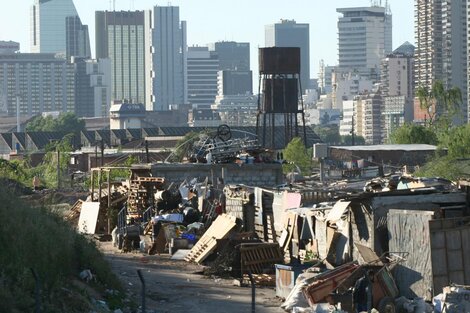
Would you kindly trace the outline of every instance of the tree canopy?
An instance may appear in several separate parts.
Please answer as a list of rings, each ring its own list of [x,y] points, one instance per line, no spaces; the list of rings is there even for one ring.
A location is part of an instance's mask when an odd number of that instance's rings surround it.
[[[431,126],[439,119],[441,119],[448,124],[450,123],[450,119],[459,113],[459,109],[462,102],[462,95],[461,90],[457,87],[453,87],[446,89],[443,82],[438,80],[432,84],[431,89],[423,86],[419,86],[416,91],[416,95],[419,100],[421,109],[425,110],[428,117],[427,121]]]
[[[391,143],[396,144],[430,144],[435,145],[438,143],[437,136],[433,129],[429,128],[423,126],[410,123],[407,123],[402,126],[394,130],[391,135],[390,138]]]
[[[284,164],[283,169],[285,173],[290,172],[298,167],[300,170],[302,175],[311,175],[312,160],[312,156],[310,152],[306,148],[301,138],[297,137],[292,139],[283,151],[283,155],[284,159],[288,162],[288,164]]]
[[[38,116],[36,117],[26,125],[26,130],[29,131],[59,132],[65,132],[69,133],[81,131],[85,129],[85,122],[77,118],[75,114],[70,112],[65,113],[61,113],[57,118],[50,116],[42,117],[44,116]]]

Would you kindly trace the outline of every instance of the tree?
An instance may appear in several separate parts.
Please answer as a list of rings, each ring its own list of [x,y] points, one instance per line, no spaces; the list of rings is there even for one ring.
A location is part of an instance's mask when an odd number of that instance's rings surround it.
[[[466,158],[470,157],[470,124],[466,124],[461,126],[452,128],[447,132],[441,133],[440,140],[440,146],[443,148],[447,148],[448,156],[452,158]]]
[[[306,148],[303,141],[300,137],[294,137],[289,143],[283,151],[283,158],[289,163],[283,165],[283,170],[285,174],[292,171],[298,167],[303,175],[311,175],[312,160],[312,156]]]
[[[442,118],[448,127],[450,123],[450,119],[458,113],[462,100],[461,90],[455,86],[449,89],[446,89],[443,82],[438,80],[432,84],[431,89],[429,89],[423,86],[419,86],[416,91],[416,95],[419,100],[421,109],[425,110],[429,117],[428,121],[429,125],[433,125],[437,119]]]
[[[78,119],[74,113],[69,112],[65,113],[62,113],[56,118],[49,116],[44,117],[40,116],[35,117],[33,120],[26,125],[26,130],[31,132],[35,131],[37,132],[41,131],[46,132],[63,132],[70,133],[77,132],[81,131],[85,129],[85,124],[84,120]]]
[[[435,145],[438,143],[437,136],[433,129],[429,128],[423,126],[410,123],[407,123],[402,126],[394,130],[390,136],[391,143],[396,144],[428,144]]]
[[[341,144],[348,145],[352,145],[352,135],[343,135],[345,136],[341,136]],[[364,137],[356,135],[354,135],[354,144],[357,145],[363,145],[365,144],[365,140]]]
[[[315,132],[320,138],[324,143],[333,144],[337,144],[341,142],[341,138],[339,133],[339,129],[338,125],[332,124],[328,125],[316,126],[314,129]]]

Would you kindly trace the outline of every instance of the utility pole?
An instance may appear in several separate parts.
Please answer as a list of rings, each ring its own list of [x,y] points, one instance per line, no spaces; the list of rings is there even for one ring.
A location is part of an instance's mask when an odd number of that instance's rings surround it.
[[[149,163],[150,163],[149,155],[149,151],[148,140],[145,140],[145,144],[146,158],[146,162]]]
[[[352,123],[351,136],[351,141],[353,147],[355,144],[354,126],[354,115],[353,113],[352,119]]]
[[[104,141],[102,138],[100,143],[101,153],[101,160],[100,164],[102,168],[104,165]]]

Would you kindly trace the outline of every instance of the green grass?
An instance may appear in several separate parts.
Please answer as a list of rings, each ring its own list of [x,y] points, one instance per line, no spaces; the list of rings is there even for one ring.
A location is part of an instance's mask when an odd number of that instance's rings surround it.
[[[78,234],[58,216],[43,208],[30,208],[6,187],[0,187],[0,312],[33,312],[34,304],[34,291],[35,283],[31,269],[35,270],[41,279],[43,312],[84,312],[89,311],[88,298],[77,296],[71,281],[78,278],[80,271],[88,268],[97,276],[97,281],[91,287],[101,293],[106,289],[121,290],[120,282],[111,270],[92,240]]]

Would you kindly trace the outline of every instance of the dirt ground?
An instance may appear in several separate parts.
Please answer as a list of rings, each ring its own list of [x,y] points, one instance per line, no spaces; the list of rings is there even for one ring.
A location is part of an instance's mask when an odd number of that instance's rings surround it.
[[[251,312],[251,288],[234,286],[232,280],[205,277],[201,274],[202,266],[182,261],[171,260],[169,255],[151,256],[140,253],[121,253],[108,242],[101,242],[100,247],[111,264],[113,270],[122,280],[129,293],[133,294],[137,303],[141,304],[141,284],[136,270],[140,269],[146,281],[146,312],[156,312],[161,313],[172,312],[189,312],[193,313],[204,312],[238,313],[245,312]],[[275,312],[285,312],[279,307],[282,301],[275,297],[275,288],[259,287],[256,291],[256,313]]]

